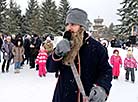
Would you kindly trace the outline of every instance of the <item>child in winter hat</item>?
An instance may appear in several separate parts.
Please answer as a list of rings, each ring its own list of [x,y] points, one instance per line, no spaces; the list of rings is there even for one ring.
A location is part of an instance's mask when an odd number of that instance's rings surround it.
[[[127,56],[131,56],[130,55],[132,56],[132,53],[133,51],[131,47],[129,47],[127,51]]]
[[[35,61],[35,62],[39,67],[38,73],[40,77],[44,76],[45,78],[46,74],[46,64],[48,56],[47,51],[44,47],[44,44],[42,44],[42,46],[40,48],[39,52]]]
[[[115,49],[113,52],[113,54],[117,54],[115,53],[119,54],[119,50]]]
[[[110,62],[113,67],[112,70],[112,74],[114,79],[118,79],[118,78],[120,74],[120,66],[122,66],[122,59],[120,55],[119,54],[119,50],[115,49],[113,52],[113,54],[110,59]]]
[[[126,58],[125,56],[124,63],[124,69],[126,70],[125,77],[126,81],[130,80],[129,79],[129,74],[131,74],[131,80],[134,84],[135,80],[135,72],[134,71],[137,71],[137,62],[133,55],[133,53],[132,48],[128,48]],[[134,70],[134,69],[135,69],[136,70]]]

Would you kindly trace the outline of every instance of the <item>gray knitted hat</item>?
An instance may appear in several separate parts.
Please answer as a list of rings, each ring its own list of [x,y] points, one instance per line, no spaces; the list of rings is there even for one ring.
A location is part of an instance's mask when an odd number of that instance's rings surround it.
[[[84,27],[85,28],[87,28],[87,13],[83,10],[78,8],[74,8],[70,10],[69,11],[67,14],[66,20],[66,24],[69,23],[78,24]]]

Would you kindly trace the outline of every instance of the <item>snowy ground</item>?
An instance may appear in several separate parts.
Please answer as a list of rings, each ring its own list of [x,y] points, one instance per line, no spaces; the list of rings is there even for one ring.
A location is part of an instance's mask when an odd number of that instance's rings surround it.
[[[0,102],[51,102],[53,94],[57,79],[53,76],[55,75],[53,74],[48,73],[46,77],[41,77],[43,78],[38,77],[38,72],[33,69],[30,70],[29,67],[24,67],[26,68],[22,69],[20,74],[14,74],[14,72],[13,65],[11,65],[9,73],[6,73],[4,74],[0,72]],[[119,80],[113,80],[112,83],[113,86],[112,86],[109,97],[107,101],[108,102],[138,102],[138,70],[135,74],[136,76],[136,80],[134,84],[130,82],[125,82],[125,77],[124,79],[125,73],[125,72],[123,68],[121,68]],[[124,59],[126,52],[125,50],[119,49],[122,59]],[[134,51],[134,55],[138,62],[138,49],[135,48]],[[111,48],[109,48],[109,56],[111,56],[113,49]],[[1,67],[1,63],[0,65]]]
[[[112,86],[109,97],[107,102],[138,102],[138,90],[137,92],[138,88],[138,71],[135,71],[135,81],[134,85],[133,83],[130,82],[132,81],[126,82],[125,79],[125,71],[123,67],[120,70],[120,75],[118,80],[113,80],[112,82]],[[123,62],[126,55],[126,50],[125,50],[118,48],[118,49],[120,52],[120,57],[121,55]],[[136,48],[133,49],[133,54],[137,61],[138,61],[138,49]],[[111,56],[114,49],[112,48],[108,48],[109,56]]]

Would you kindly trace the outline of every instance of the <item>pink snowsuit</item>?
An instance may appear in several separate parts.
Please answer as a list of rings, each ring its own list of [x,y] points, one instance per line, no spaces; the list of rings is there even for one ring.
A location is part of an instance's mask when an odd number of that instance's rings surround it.
[[[112,74],[113,76],[117,76],[118,77],[120,73],[120,65],[122,64],[122,60],[120,56],[118,56],[112,55],[110,61],[110,62],[113,66],[112,70]]]
[[[39,54],[38,54],[35,62],[37,62],[35,63],[39,65],[39,76],[45,75],[44,76],[46,75],[46,61],[48,57],[47,51],[45,50],[39,50]]]
[[[130,57],[126,57],[124,61],[124,68],[137,68],[137,62],[135,58],[133,57],[128,58]]]

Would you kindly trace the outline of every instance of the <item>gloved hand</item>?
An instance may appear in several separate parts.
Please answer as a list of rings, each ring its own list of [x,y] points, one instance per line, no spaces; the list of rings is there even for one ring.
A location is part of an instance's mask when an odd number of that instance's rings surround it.
[[[60,57],[62,57],[67,53],[70,51],[71,43],[70,44],[71,40],[70,42],[71,38],[71,34],[72,35],[70,31],[67,31],[64,33],[63,40],[60,41],[57,45],[55,49],[55,54]]]
[[[105,90],[105,89],[99,86],[94,86],[91,90],[90,94],[89,95],[89,102],[105,102],[105,101],[107,97]]]
[[[70,42],[66,39],[62,38],[64,39],[60,41],[57,45],[55,49],[55,54],[60,57],[62,57],[70,51]]]
[[[124,67],[125,70],[128,70],[126,69],[128,68]]]
[[[137,71],[137,68],[135,68],[135,71]]]
[[[70,31],[66,31],[63,36],[63,38],[64,38],[70,41],[72,36],[71,32]]]

